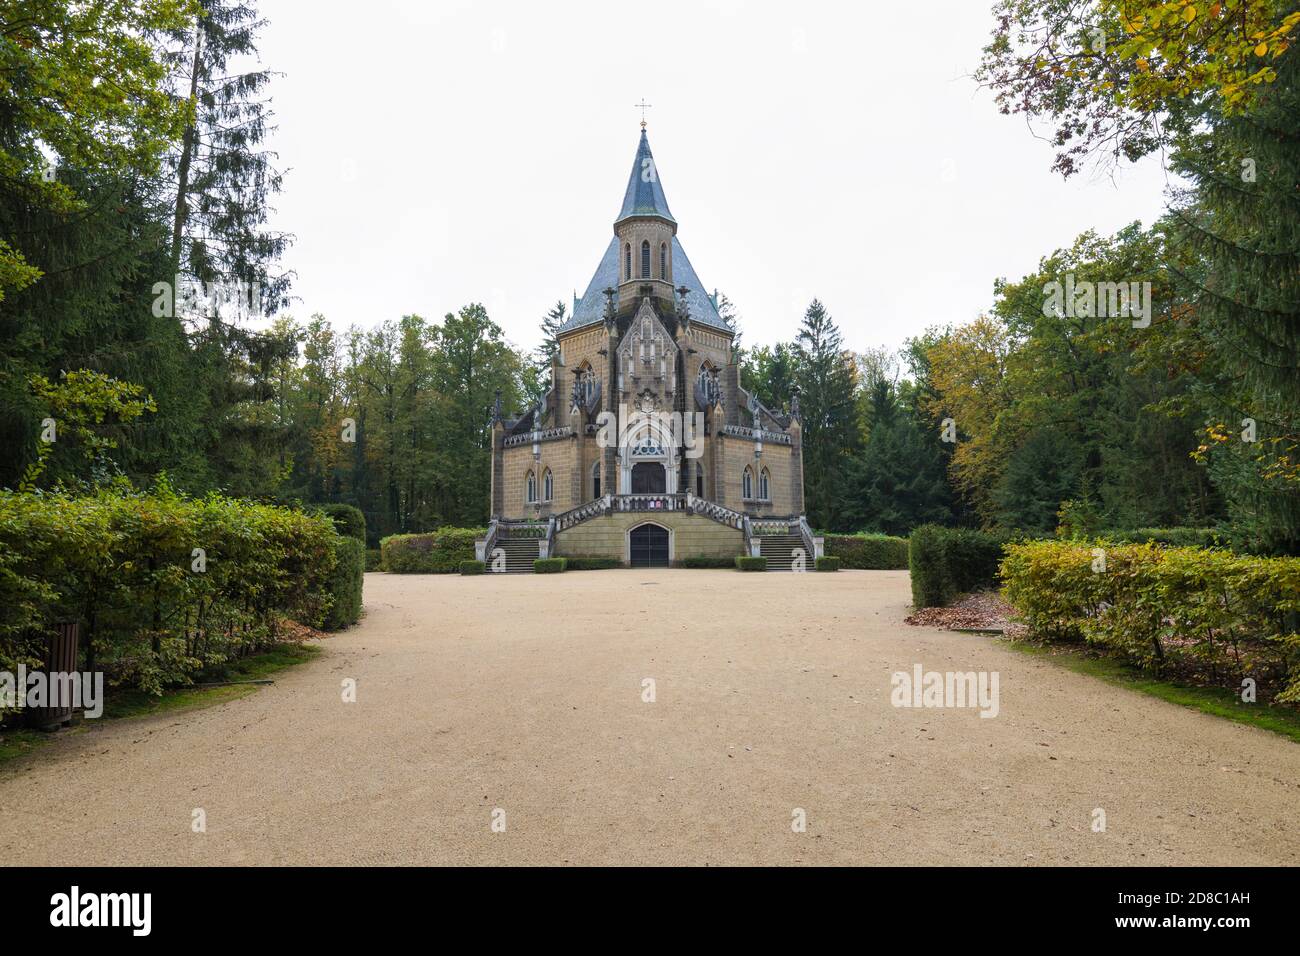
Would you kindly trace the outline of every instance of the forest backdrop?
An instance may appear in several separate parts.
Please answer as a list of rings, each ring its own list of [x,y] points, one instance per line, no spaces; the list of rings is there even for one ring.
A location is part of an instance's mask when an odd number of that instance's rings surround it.
[[[958,327],[927,327],[923,297],[917,296],[916,335],[899,350],[863,347],[871,316],[836,317],[819,301],[791,320],[790,342],[741,348],[742,382],[772,408],[786,407],[797,389],[804,423],[807,514],[816,528],[903,534],[925,522],[1052,532],[1186,525],[1220,527],[1239,549],[1300,555],[1300,79],[1291,39],[1300,19],[1295,0],[1058,3],[1054,0],[1002,0],[977,76],[1001,109],[1049,128],[1060,174],[1160,152],[1181,179],[1163,219],[1106,236],[1084,233],[1070,248],[1046,251],[1034,275],[994,281],[987,312]],[[254,4],[232,0],[144,0],[106,5],[0,0],[0,486],[28,491],[166,482],[192,495],[214,490],[274,503],[351,503],[365,511],[372,546],[383,535],[487,521],[489,412],[498,389],[508,410],[524,407],[542,392],[563,302],[540,319],[538,348],[512,345],[480,303],[460,305],[438,320],[407,314],[368,328],[335,329],[324,315],[292,319],[292,278],[279,264],[291,238],[268,227],[270,206],[283,184],[269,148],[271,70],[249,69],[262,25]],[[1150,283],[1150,323],[1072,301],[1064,311],[1044,309],[1045,289],[1064,282]],[[277,315],[268,329],[249,321],[256,312]],[[727,303],[728,319],[743,330],[741,309]]]

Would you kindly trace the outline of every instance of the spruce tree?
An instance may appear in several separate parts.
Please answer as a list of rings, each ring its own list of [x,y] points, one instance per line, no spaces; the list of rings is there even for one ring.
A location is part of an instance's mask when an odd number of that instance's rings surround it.
[[[1186,319],[1208,356],[1202,373],[1210,388],[1212,417],[1202,453],[1223,493],[1244,546],[1300,555],[1300,137],[1300,51],[1293,47],[1275,61],[1277,80],[1260,91],[1256,107],[1247,114],[1224,115],[1214,102],[1205,107],[1204,124],[1183,139],[1174,157],[1174,168],[1193,184],[1174,208],[1180,256],[1173,267],[1185,284],[1192,307]]]
[[[535,351],[538,365],[548,369],[553,358],[559,352],[558,337],[559,329],[563,326],[567,317],[565,303],[561,300],[557,300],[556,304],[544,315],[539,325],[542,336],[542,343]]]
[[[840,331],[822,303],[814,299],[808,307],[795,343],[796,375],[800,398],[803,435],[806,510],[813,526],[834,529],[843,527],[842,499],[845,482],[844,466],[849,455],[855,450],[857,435],[855,413],[855,370],[851,354],[844,349]]]

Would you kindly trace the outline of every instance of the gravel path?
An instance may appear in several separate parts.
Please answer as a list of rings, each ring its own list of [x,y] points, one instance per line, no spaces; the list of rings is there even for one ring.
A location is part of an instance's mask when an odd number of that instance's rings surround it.
[[[364,623],[324,642],[324,654],[249,697],[197,712],[108,723],[68,735],[0,771],[0,858],[9,863],[175,864],[610,863],[637,864],[1300,864],[1300,747],[1284,738],[1170,705],[1007,649],[988,638],[906,626],[907,572],[782,575],[718,571],[620,570],[545,576],[488,577],[367,575]],[[926,669],[999,672],[1000,714],[984,720],[974,711],[891,707],[891,673]],[[357,680],[357,702],[341,701],[344,678]],[[1106,832],[1092,832],[1094,807],[1106,811]],[[191,832],[195,808],[205,811],[207,832]],[[791,830],[796,807],[806,812],[806,833]],[[655,701],[642,701],[645,678],[654,679]],[[505,832],[490,828],[497,808],[505,812]]]

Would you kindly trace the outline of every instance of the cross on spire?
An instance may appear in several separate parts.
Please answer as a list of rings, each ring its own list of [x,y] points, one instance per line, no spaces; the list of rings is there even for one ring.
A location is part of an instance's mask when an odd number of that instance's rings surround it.
[[[645,103],[644,96],[641,102],[633,106],[641,109],[641,124],[642,129],[646,128],[646,124],[645,111],[647,108],[651,108],[652,104]]]

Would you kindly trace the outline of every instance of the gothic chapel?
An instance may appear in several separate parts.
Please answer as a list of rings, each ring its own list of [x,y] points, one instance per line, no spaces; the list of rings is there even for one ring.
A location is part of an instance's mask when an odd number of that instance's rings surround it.
[[[812,564],[822,547],[805,520],[799,407],[794,395],[788,413],[768,408],[741,387],[732,333],[687,258],[651,152],[643,120],[636,155],[611,240],[596,271],[560,332],[548,391],[539,406],[513,418],[503,416],[499,401],[492,420],[491,521],[487,536],[477,542],[478,557],[496,571],[530,571],[536,557],[599,557],[635,567],[671,566],[693,558],[729,563],[738,555],[766,555],[770,571]],[[689,425],[702,421],[702,435]]]

